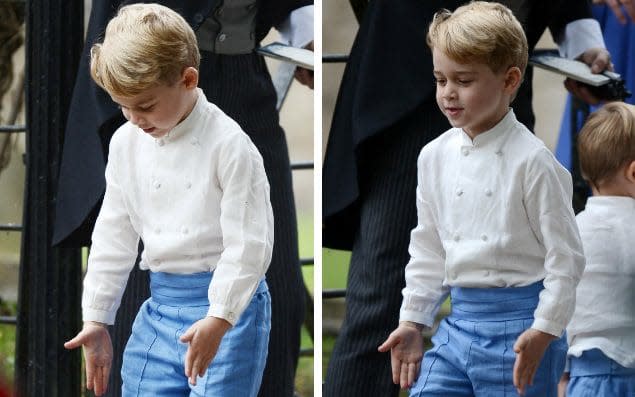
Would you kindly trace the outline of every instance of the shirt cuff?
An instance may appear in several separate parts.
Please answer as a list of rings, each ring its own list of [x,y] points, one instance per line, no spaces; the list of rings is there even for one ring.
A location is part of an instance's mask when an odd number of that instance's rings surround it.
[[[563,335],[565,329],[565,325],[557,322],[539,318],[535,318],[531,328],[541,331],[559,338]]]
[[[113,325],[115,321],[116,311],[108,311],[96,309],[88,308],[83,308],[83,312],[82,319],[84,322],[91,321],[103,323],[109,325]]]
[[[424,313],[416,311],[406,310],[402,308],[400,311],[399,321],[408,321],[424,325],[431,328],[434,324],[434,315],[429,313]]]
[[[560,55],[570,59],[575,59],[587,50],[591,48],[606,48],[601,29],[597,20],[591,18],[587,18],[573,21],[566,25],[563,36],[556,40],[558,44]]]
[[[223,319],[229,322],[233,326],[235,325],[238,319],[235,312],[228,306],[217,303],[211,303],[206,317],[215,317]]]
[[[280,34],[280,41],[294,47],[303,48],[313,40],[314,36],[313,28],[314,20],[314,5],[308,5],[294,10],[277,28]]]

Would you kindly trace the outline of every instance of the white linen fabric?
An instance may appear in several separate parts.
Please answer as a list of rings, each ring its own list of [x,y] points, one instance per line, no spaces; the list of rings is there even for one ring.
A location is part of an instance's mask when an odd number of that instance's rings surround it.
[[[575,289],[584,268],[582,247],[571,204],[572,192],[571,176],[557,161],[544,144],[519,122],[511,109],[496,126],[472,139],[462,129],[452,128],[423,148],[418,159],[418,175],[417,198],[418,224],[412,232],[409,250],[411,258],[405,269],[406,280],[399,319],[432,326],[435,315],[451,287],[491,288],[525,286],[544,279],[544,289],[541,293],[532,328],[557,336],[562,334],[573,313],[575,302]]]
[[[585,350],[600,349],[607,356],[624,367],[635,368],[635,246],[633,239],[635,235],[635,199],[628,197],[606,196],[589,197],[584,211],[576,216],[583,243],[586,260],[586,266],[577,290],[577,303],[572,319],[567,328],[567,336],[569,343],[568,355],[580,357]]]
[[[207,100],[202,90],[198,89],[198,99],[191,113],[163,138],[155,139],[129,122],[118,129],[111,140],[106,171],[107,186],[103,204],[94,229],[82,301],[84,321],[96,321],[112,325],[130,271],[135,263],[139,238],[144,244],[140,268],[158,272],[185,274],[214,271],[209,290],[210,307],[208,315],[222,318],[234,324],[251,299],[270,262],[273,243],[273,216],[269,196],[269,187],[261,156],[248,137],[235,122]]]

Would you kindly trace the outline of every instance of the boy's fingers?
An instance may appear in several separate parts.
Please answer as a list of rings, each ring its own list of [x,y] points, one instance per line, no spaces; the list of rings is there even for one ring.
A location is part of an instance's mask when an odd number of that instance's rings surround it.
[[[188,378],[190,376],[191,372],[192,363],[191,360],[192,360],[191,347],[188,347],[185,358],[185,374]]]
[[[98,396],[99,396],[104,393],[103,392],[103,368],[101,367],[97,367],[95,368],[94,381],[94,393]]]
[[[74,349],[81,346],[85,343],[85,338],[84,334],[80,332],[80,333],[70,340],[64,343],[64,347],[67,349]]]
[[[408,364],[404,362],[403,361],[401,365],[400,376],[400,385],[402,389],[404,389],[408,387]]]
[[[386,352],[398,344],[398,338],[392,334],[389,335],[389,336],[383,344],[378,347],[379,352]]]
[[[185,343],[191,341],[194,335],[195,331],[194,327],[192,326],[180,337],[180,341]]]
[[[399,384],[400,374],[401,365],[401,361],[396,358],[394,353],[391,353],[391,363],[392,375],[393,383],[395,384]]]
[[[414,363],[410,363],[408,366],[408,387],[412,386],[413,385],[416,378],[416,364]]]

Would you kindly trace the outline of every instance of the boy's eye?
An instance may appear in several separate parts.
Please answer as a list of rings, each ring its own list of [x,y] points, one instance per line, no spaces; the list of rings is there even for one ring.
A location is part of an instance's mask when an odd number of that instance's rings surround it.
[[[436,84],[440,85],[444,85],[446,82],[446,80],[445,79],[437,78],[434,80]]]
[[[472,82],[472,80],[458,80],[458,83],[462,85],[466,85]]]
[[[152,106],[139,107],[139,110],[143,112],[146,112],[152,110],[152,109],[154,105],[150,105]]]

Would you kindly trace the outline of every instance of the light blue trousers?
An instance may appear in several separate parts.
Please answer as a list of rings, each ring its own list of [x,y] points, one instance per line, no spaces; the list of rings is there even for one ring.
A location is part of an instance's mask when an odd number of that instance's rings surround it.
[[[635,396],[635,368],[627,368],[622,366],[602,353],[600,349],[593,349],[585,352],[579,357],[570,357],[570,380],[567,389],[567,397],[622,397],[626,396],[630,397]]]
[[[529,286],[513,288],[451,288],[452,312],[440,325],[432,339],[433,347],[424,354],[420,375],[410,391],[410,396],[435,397],[451,397],[468,396],[487,397],[518,396],[513,383],[513,370],[515,359],[513,346],[519,335],[531,326],[534,319],[533,314],[538,302],[538,294],[543,288],[542,281]],[[552,341],[545,354],[534,378],[534,384],[526,388],[525,397],[557,397],[557,385],[564,368],[567,348],[565,337]]]
[[[142,305],[133,325],[131,335],[124,352],[122,370],[122,396],[127,397],[138,396],[149,397],[179,397],[183,396],[234,397],[256,396],[259,389],[266,360],[271,320],[270,297],[265,280],[261,281],[252,300],[235,325],[223,337],[217,353],[204,376],[197,378],[196,386],[190,385],[184,373],[184,360],[188,345],[180,342],[179,338],[195,322],[205,317],[209,307],[208,290],[213,273],[180,274],[151,273],[150,278],[151,297]]]

